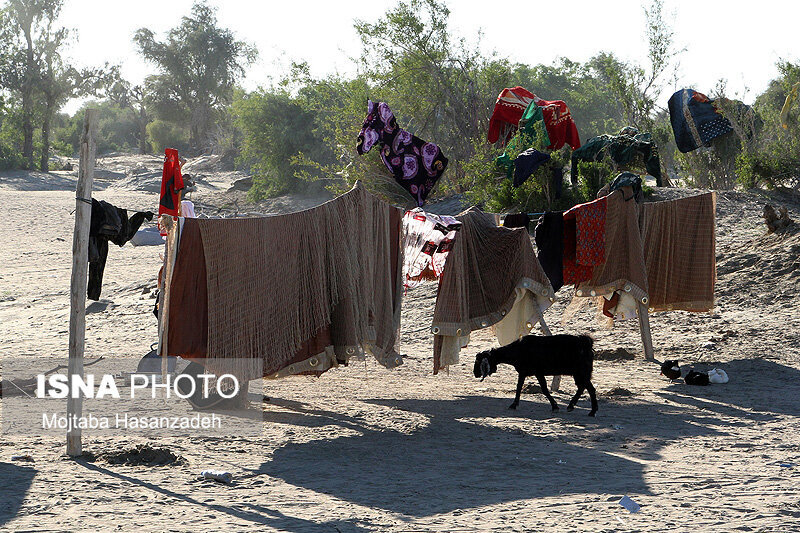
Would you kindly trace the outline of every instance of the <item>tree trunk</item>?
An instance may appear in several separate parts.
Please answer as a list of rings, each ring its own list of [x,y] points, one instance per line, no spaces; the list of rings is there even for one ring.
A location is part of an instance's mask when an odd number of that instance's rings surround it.
[[[50,145],[49,138],[52,114],[51,110],[53,105],[49,102],[45,111],[41,129],[42,139],[42,150],[40,167],[42,172],[49,172],[49,153]]]
[[[139,153],[144,155],[148,153],[148,148],[146,127],[148,122],[147,118],[147,114],[143,103],[139,110],[139,116],[138,120],[139,130]]]
[[[34,170],[33,140],[34,131],[33,118],[33,107],[34,105],[32,97],[33,89],[33,74],[36,66],[34,60],[33,45],[30,25],[22,29],[25,35],[27,48],[26,53],[26,69],[22,86],[22,105],[23,111],[22,115],[23,125],[23,157],[27,170]]]
[[[30,97],[23,93],[22,105],[23,107],[22,127],[23,131],[23,148],[22,153],[24,161],[25,169],[30,170],[34,170],[33,138],[34,134],[33,118],[33,114],[31,109],[32,105]]]

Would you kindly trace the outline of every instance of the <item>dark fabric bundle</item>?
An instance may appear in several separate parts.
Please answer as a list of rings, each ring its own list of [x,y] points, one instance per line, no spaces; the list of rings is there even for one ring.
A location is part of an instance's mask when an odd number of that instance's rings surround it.
[[[627,167],[637,155],[642,155],[647,173],[655,177],[658,186],[662,186],[662,180],[659,157],[657,147],[650,133],[639,133],[633,128],[625,128],[617,135],[601,135],[588,140],[584,145],[573,152],[571,158],[571,175],[573,183],[576,183],[578,174],[577,165],[579,161],[602,161],[606,152],[614,165],[620,167]]]
[[[544,162],[550,159],[550,155],[539,151],[534,148],[529,148],[518,155],[514,161],[514,173],[513,186],[518,187],[524,183]]]
[[[564,224],[563,212],[548,212],[541,216],[534,230],[536,247],[538,251],[537,256],[540,263],[552,286],[554,291],[558,291],[563,285],[563,242]]]
[[[503,221],[503,226],[509,228],[524,228],[528,231],[530,223],[530,216],[526,213],[519,213],[517,214],[510,214],[506,215]]]
[[[360,155],[368,152],[375,144],[379,144],[381,158],[398,183],[414,197],[420,207],[424,204],[425,200],[447,167],[448,161],[436,144],[426,142],[398,126],[394,114],[386,103],[368,101],[368,113],[358,137],[357,150]]]
[[[95,301],[99,299],[101,292],[103,275],[107,257],[109,241],[121,247],[135,235],[144,220],[152,220],[154,214],[148,211],[136,213],[129,218],[125,209],[118,208],[104,201],[98,201],[92,198],[92,211],[90,225],[88,261],[89,261],[87,298]]]
[[[684,379],[685,383],[689,385],[696,385],[705,386],[710,384],[708,373],[691,370]]]
[[[712,139],[733,131],[729,121],[717,111],[717,107],[714,100],[692,89],[682,89],[671,96],[668,102],[668,107],[673,131],[678,149],[682,152],[690,152],[702,146],[710,146]]]

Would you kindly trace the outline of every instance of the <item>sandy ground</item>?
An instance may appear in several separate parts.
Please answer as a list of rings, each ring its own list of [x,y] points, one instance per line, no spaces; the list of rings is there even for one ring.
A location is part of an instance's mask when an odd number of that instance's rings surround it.
[[[563,408],[574,389],[568,379],[555,396],[563,410],[553,415],[541,394],[525,394],[518,411],[508,411],[517,375],[508,367],[481,383],[470,375],[473,353],[495,343],[488,329],[477,333],[449,374],[432,375],[432,341],[429,331],[436,286],[428,284],[409,292],[404,302],[401,351],[408,356],[403,366],[390,372],[371,360],[332,370],[320,378],[300,377],[265,384],[263,435],[252,438],[84,438],[85,448],[98,454],[146,443],[167,448],[186,459],[182,466],[138,467],[66,459],[63,438],[0,436],[0,531],[108,530],[361,532],[374,531],[800,531],[800,228],[767,237],[760,213],[765,201],[784,205],[800,221],[800,202],[779,193],[732,192],[720,194],[718,209],[718,305],[713,314],[657,313],[650,317],[657,359],[677,359],[701,369],[725,368],[731,383],[696,388],[659,377],[658,365],[644,361],[636,322],[623,322],[608,330],[588,307],[562,322],[569,295],[565,288],[545,317],[554,332],[589,332],[596,338],[595,382],[600,403],[597,419],[587,418],[588,397],[570,414]],[[0,173],[0,214],[6,223],[0,234],[0,355],[18,357],[66,356],[75,181],[71,173],[38,174]],[[130,358],[132,368],[156,338],[156,322],[151,312],[160,247],[111,247],[101,300],[87,315],[86,358],[103,354]],[[108,172],[95,183],[95,197],[129,209],[156,208],[157,198],[125,181],[124,160],[99,162]],[[220,198],[236,175],[209,175],[195,198]],[[197,481],[197,474],[208,467],[233,472],[233,485]],[[633,515],[616,502],[626,494],[642,507]],[[691,191],[659,190],[663,199]],[[10,461],[17,454],[30,454],[34,462]],[[291,207],[292,202],[283,198],[276,209]]]

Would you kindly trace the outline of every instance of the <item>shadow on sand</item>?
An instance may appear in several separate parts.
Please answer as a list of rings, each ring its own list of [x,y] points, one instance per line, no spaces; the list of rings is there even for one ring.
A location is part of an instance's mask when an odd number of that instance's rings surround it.
[[[5,524],[17,516],[24,500],[26,494],[36,473],[36,469],[28,466],[21,466],[16,464],[0,462],[0,495],[0,526]]]

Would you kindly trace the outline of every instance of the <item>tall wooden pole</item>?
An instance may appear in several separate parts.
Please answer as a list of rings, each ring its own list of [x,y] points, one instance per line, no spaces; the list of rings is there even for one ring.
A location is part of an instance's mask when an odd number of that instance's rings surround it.
[[[647,305],[641,302],[638,302],[638,314],[641,334],[645,353],[645,359],[648,361],[652,361],[655,359],[653,346]]]
[[[85,311],[88,271],[88,245],[91,216],[91,200],[96,151],[95,135],[97,124],[97,109],[87,109],[80,144],[80,162],[76,193],[76,214],[73,238],[73,260],[71,280],[68,371],[70,383],[74,374],[83,377],[84,372],[83,363],[85,335]],[[81,431],[79,427],[72,427],[67,433],[67,454],[71,456],[79,456],[82,452]],[[67,421],[77,420],[82,414],[82,397],[74,398],[69,395],[67,405]]]

